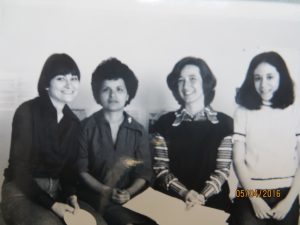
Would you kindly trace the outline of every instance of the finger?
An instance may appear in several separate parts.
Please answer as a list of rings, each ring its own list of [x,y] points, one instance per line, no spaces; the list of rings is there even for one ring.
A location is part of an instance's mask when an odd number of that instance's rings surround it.
[[[283,220],[285,218],[284,214],[283,216],[279,217],[279,220]]]
[[[74,207],[76,209],[80,208],[79,205],[78,201],[75,199],[73,199],[70,203],[70,205]]]
[[[277,214],[276,212],[276,218],[277,220],[281,220],[284,219],[285,215],[282,213],[278,212]]]
[[[115,202],[119,202],[119,197],[117,196],[112,196],[112,200],[117,201]]]
[[[193,206],[194,208],[194,203],[192,202],[186,202],[186,209],[188,210],[192,208]]]
[[[257,218],[262,219],[263,219],[263,217],[262,213],[258,213],[257,216]]]
[[[79,203],[76,201],[76,203],[74,205],[74,209],[76,210],[80,209]]]
[[[273,212],[270,210],[269,209],[266,213],[266,215],[269,217],[267,218],[271,218],[273,216]]]
[[[74,210],[76,210],[72,207],[68,205],[67,206],[66,204],[65,211],[69,212],[74,213]]]

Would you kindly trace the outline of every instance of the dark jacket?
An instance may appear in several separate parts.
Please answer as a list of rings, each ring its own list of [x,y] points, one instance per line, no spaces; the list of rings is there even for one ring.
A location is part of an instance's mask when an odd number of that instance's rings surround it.
[[[44,95],[28,101],[20,105],[16,111],[13,120],[9,164],[8,168],[5,170],[4,175],[7,181],[13,181],[24,193],[49,209],[56,200],[52,198],[37,185],[34,178],[47,178],[59,179],[65,196],[69,196],[75,193],[75,178],[74,167],[77,155],[77,138],[80,125],[78,118],[73,113],[67,105],[63,109],[64,116],[58,124],[57,121],[57,113],[48,95]]]

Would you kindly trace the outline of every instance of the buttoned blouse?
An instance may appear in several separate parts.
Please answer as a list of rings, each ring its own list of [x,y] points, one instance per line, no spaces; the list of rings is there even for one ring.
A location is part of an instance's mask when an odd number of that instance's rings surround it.
[[[148,136],[142,126],[124,111],[124,120],[120,126],[115,145],[112,139],[111,132],[109,124],[104,117],[103,111],[101,109],[82,122],[82,129],[79,141],[80,143],[79,157],[78,164],[79,172],[88,172],[95,178],[102,183],[111,186],[123,189],[128,187],[137,178],[142,178],[149,182],[151,178],[151,159],[149,147]]]

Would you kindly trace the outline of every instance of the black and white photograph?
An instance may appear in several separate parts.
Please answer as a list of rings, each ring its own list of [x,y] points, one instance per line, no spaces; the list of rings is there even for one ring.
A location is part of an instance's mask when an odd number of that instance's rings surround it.
[[[300,49],[300,1],[295,0],[0,0],[0,215],[0,225],[208,225],[296,225],[300,224]]]

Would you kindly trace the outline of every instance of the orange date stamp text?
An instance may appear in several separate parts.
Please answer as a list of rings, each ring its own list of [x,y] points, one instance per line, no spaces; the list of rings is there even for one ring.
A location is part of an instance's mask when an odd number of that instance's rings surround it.
[[[237,198],[241,198],[258,197],[266,198],[269,197],[278,197],[278,199],[281,195],[280,190],[272,189],[237,189],[235,192],[235,197]]]

